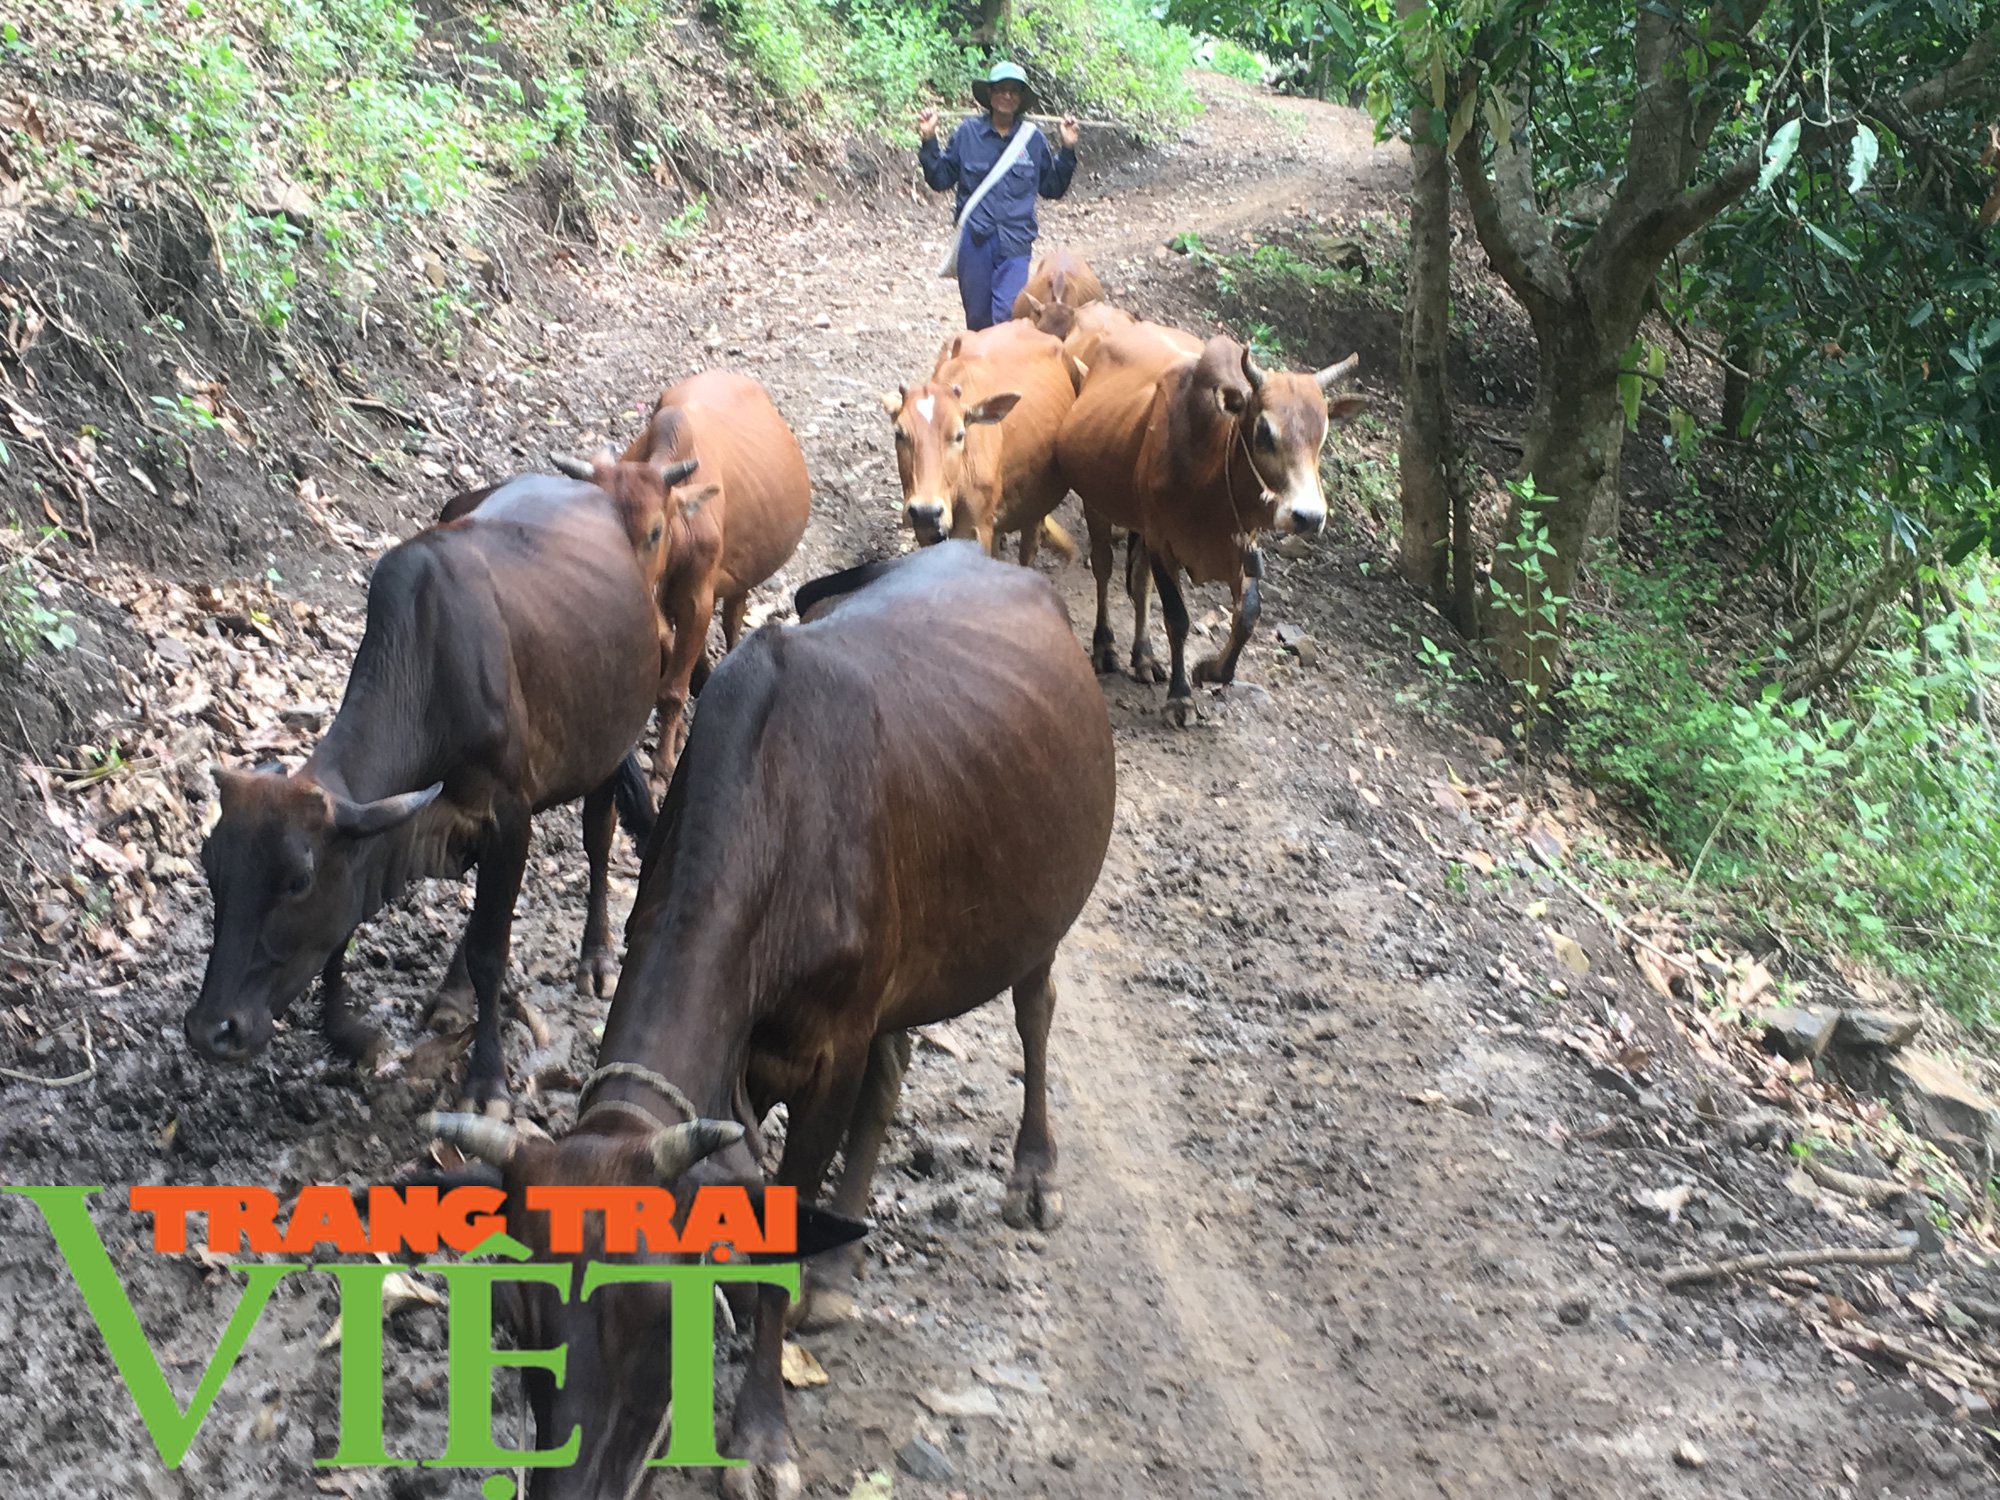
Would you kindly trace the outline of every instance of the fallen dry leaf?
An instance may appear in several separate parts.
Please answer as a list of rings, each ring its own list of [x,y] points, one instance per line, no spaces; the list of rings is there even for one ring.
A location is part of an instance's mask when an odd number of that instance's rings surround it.
[[[1544,933],[1560,961],[1574,974],[1583,975],[1589,971],[1590,961],[1587,953],[1575,940],[1552,928],[1545,928]]]
[[[783,1344],[781,1356],[781,1375],[786,1386],[799,1389],[829,1384],[830,1377],[812,1354],[797,1343],[787,1341]]]

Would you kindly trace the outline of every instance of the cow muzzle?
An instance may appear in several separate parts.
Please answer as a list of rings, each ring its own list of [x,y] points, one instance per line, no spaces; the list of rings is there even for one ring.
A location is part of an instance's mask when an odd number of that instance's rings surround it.
[[[905,514],[920,542],[928,543],[942,539],[946,518],[944,505],[938,503],[913,503],[905,507]]]
[[[1326,518],[1326,510],[1323,502],[1286,503],[1279,507],[1275,519],[1275,529],[1288,534],[1306,536],[1317,535],[1323,530]]]
[[[184,1029],[191,1050],[207,1060],[236,1063],[246,1062],[266,1048],[273,1034],[273,1019],[268,1007],[248,1006],[219,1011],[198,1005],[185,1017]]]

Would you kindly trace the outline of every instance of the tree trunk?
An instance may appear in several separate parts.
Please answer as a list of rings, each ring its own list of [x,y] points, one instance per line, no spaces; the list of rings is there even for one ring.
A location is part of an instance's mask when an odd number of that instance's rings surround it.
[[[971,38],[977,44],[990,45],[999,40],[1007,40],[1011,29],[1011,0],[979,0],[980,21]]]
[[[1524,445],[1523,472],[1533,480],[1537,497],[1532,516],[1517,496],[1509,506],[1492,572],[1494,602],[1489,619],[1503,671],[1513,680],[1545,688],[1552,678],[1555,658],[1592,519],[1607,479],[1614,487],[1624,432],[1624,413],[1617,394],[1618,357],[1630,336],[1613,344],[1599,335],[1586,305],[1560,302],[1536,320],[1539,363],[1536,397]],[[1523,531],[1533,532],[1544,526],[1554,554],[1537,553],[1546,577],[1533,583],[1524,568]]]
[[[1747,438],[1749,434],[1743,431],[1751,385],[1751,378],[1761,374],[1762,339],[1748,334],[1739,333],[1731,336],[1723,351],[1728,363],[1725,367],[1721,411],[1721,430],[1724,437],[1731,439]]]
[[[1628,429],[1621,406],[1614,431],[1606,436],[1604,443],[1605,463],[1604,470],[1593,489],[1586,540],[1592,555],[1616,553],[1622,514],[1622,445]]]
[[[1411,109],[1411,208],[1407,283],[1401,341],[1402,412],[1399,454],[1402,535],[1400,559],[1403,575],[1446,613],[1452,612],[1451,569],[1453,450],[1446,362],[1449,300],[1449,164],[1443,149],[1431,140],[1431,110],[1419,105]]]

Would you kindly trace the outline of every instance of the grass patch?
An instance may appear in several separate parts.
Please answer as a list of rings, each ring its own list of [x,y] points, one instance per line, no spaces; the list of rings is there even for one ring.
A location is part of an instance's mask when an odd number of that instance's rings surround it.
[[[1954,613],[1925,627],[1909,617],[1887,635],[1910,643],[1863,652],[1845,701],[1837,708],[1783,697],[1765,682],[1770,662],[1704,650],[1700,621],[1721,595],[1721,571],[1701,558],[1714,524],[1705,511],[1691,507],[1656,522],[1664,548],[1645,574],[1616,563],[1600,571],[1601,598],[1574,607],[1568,678],[1558,695],[1570,757],[1642,813],[1696,883],[1761,912],[1769,924],[1862,955],[1926,987],[1968,1023],[2000,1023],[1993,997],[2000,985],[2000,751],[1981,724],[1980,705],[2000,657],[2000,608],[1990,567],[1956,569]]]
[[[906,145],[914,143],[913,115],[926,102],[941,101],[947,109],[970,103],[970,83],[988,64],[983,52],[951,40],[963,10],[943,0],[896,4],[888,0],[715,0],[715,11],[743,59],[767,88],[803,121],[817,121],[830,128],[874,130]],[[1193,60],[1193,37],[1186,29],[1161,23],[1135,0],[1017,0],[1009,45],[993,52],[1019,60],[1028,71],[1047,110],[1118,118],[1151,135],[1169,133],[1194,115],[1198,106],[1182,75]]]

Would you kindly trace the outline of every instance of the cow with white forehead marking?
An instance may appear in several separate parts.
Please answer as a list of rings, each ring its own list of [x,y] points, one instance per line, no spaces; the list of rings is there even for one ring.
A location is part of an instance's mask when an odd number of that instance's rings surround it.
[[[1259,615],[1259,532],[1317,535],[1327,518],[1318,465],[1330,420],[1348,421],[1365,403],[1359,394],[1330,394],[1359,364],[1356,356],[1311,375],[1265,371],[1245,347],[1222,335],[1203,341],[1163,325],[1140,323],[1109,333],[1093,352],[1087,378],[1061,429],[1057,449],[1062,472],[1083,502],[1090,530],[1099,604],[1092,651],[1100,672],[1117,669],[1108,609],[1113,526],[1134,532],[1126,579],[1136,610],[1130,671],[1142,682],[1163,677],[1147,637],[1148,577],[1158,586],[1172,650],[1167,715],[1182,727],[1194,719],[1194,699],[1183,655],[1189,620],[1178,577],[1229,583],[1235,605],[1230,640],[1222,653],[1195,664],[1191,680],[1227,684]]]
[[[983,331],[958,334],[944,346],[931,380],[880,397],[894,427],[906,519],[921,544],[952,537],[976,539],[990,553],[996,553],[998,535],[1020,531],[1020,562],[1032,563],[1044,531],[1057,551],[1075,554],[1067,535],[1046,518],[1068,491],[1055,456],[1056,436],[1076,394],[1072,371],[1061,341],[1017,320]]]

